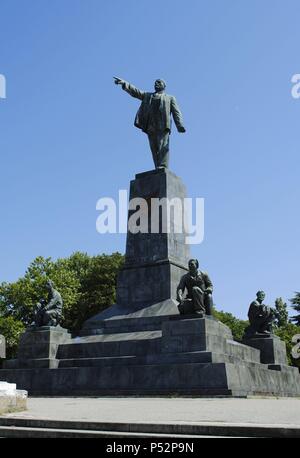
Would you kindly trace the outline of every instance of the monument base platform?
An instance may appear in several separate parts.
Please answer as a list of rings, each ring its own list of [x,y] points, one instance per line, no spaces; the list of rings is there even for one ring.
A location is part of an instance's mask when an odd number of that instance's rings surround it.
[[[122,319],[122,330],[117,320],[111,320],[110,327],[102,328],[99,335],[94,331],[89,335],[61,341],[62,337],[58,335],[60,342],[57,346],[56,361],[56,368],[43,367],[33,358],[34,350],[28,357],[4,362],[4,368],[0,372],[0,378],[16,382],[20,388],[28,390],[30,395],[74,396],[160,395],[205,396],[222,396],[243,397],[256,395],[269,396],[300,396],[300,377],[298,369],[285,364],[261,363],[261,350],[235,341],[228,327],[211,317],[169,315],[162,317],[142,317],[140,324],[138,318]],[[45,340],[45,331],[36,330],[34,340],[38,346],[39,334]],[[56,333],[50,332],[52,349]],[[24,336],[23,343],[28,340]],[[116,325],[113,330],[114,321]]]

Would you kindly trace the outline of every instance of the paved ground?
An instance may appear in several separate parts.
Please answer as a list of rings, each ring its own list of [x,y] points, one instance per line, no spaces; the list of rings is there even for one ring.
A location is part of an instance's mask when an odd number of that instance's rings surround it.
[[[58,420],[76,420],[106,422],[114,422],[197,423],[201,422],[264,425],[280,425],[300,427],[300,399],[291,398],[279,399],[226,399],[172,398],[29,398],[28,403],[28,411],[6,415],[21,418],[40,418]]]

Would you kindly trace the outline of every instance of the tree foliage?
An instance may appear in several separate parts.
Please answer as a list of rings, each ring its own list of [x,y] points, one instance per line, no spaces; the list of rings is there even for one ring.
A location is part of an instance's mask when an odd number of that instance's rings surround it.
[[[250,323],[246,320],[242,320],[235,317],[230,313],[222,311],[218,311],[214,309],[213,313],[216,318],[220,321],[226,325],[231,329],[233,336],[234,339],[239,341],[243,339],[242,338],[244,334],[245,329],[249,324]]]
[[[0,334],[4,336],[6,340],[6,358],[9,359],[15,356],[17,352],[18,345],[20,337],[20,335],[24,332],[25,328],[24,324],[20,321],[11,316],[6,317],[0,317]]]
[[[287,305],[281,297],[280,297],[275,300],[275,327],[280,328],[288,325],[288,312]]]
[[[50,258],[38,257],[31,263],[23,277],[13,283],[3,282],[0,286],[0,315],[7,326],[15,324],[16,329],[28,325],[32,322],[34,305],[46,294],[45,286],[47,279],[51,279],[63,297],[64,304],[62,325],[75,333],[80,329],[84,321],[93,315],[103,310],[115,302],[116,290],[116,276],[123,263],[123,257],[119,252],[108,255],[89,256],[85,253],[77,252],[69,257],[54,261]],[[8,348],[14,348],[9,342],[8,334],[3,332],[8,341]]]
[[[292,358],[291,351],[294,345],[295,345],[292,341],[293,336],[300,334],[300,328],[296,325],[292,323],[288,322],[287,324],[278,328],[274,330],[274,333],[282,340],[286,343],[287,356],[289,364],[292,365],[296,366],[300,366],[300,361]]]
[[[299,312],[296,316],[292,317],[291,320],[296,323],[297,326],[300,326],[300,292],[296,292],[294,297],[291,299],[290,300],[293,309],[297,312]]]

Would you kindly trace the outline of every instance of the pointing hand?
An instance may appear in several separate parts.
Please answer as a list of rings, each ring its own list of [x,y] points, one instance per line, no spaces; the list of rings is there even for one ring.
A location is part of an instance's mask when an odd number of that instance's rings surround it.
[[[124,82],[125,81],[117,77],[114,77],[114,80],[116,81],[114,81],[116,85],[123,84]]]

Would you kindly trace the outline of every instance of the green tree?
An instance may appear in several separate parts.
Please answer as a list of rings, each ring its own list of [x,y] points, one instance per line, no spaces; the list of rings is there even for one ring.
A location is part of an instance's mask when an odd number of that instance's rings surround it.
[[[275,300],[275,326],[278,328],[286,326],[288,323],[288,314],[287,305],[281,297],[280,297]]]
[[[6,359],[10,359],[16,356],[20,335],[24,332],[25,326],[21,321],[17,320],[11,316],[6,317],[0,317],[0,334],[4,336],[6,340]]]
[[[115,253],[108,255],[104,254],[92,257],[82,253],[76,253],[64,261],[68,269],[74,273],[78,279],[80,284],[78,292],[80,297],[76,302],[68,311],[65,315],[65,323],[68,328],[78,332],[82,326],[83,322],[92,316],[104,310],[116,301],[116,289],[117,275],[124,261],[124,256],[119,253]]]
[[[76,334],[81,328],[84,321],[93,315],[103,310],[114,303],[116,298],[116,282],[117,274],[124,261],[124,257],[119,253],[108,255],[89,256],[85,253],[77,252],[67,258],[62,258],[54,261],[50,258],[38,257],[31,263],[23,277],[13,283],[3,282],[0,286],[0,314],[2,318],[3,334],[7,339],[8,352],[15,353],[15,342],[9,339],[9,327],[11,326],[12,335],[17,340],[18,334],[32,322],[34,305],[46,294],[45,284],[49,277],[62,295],[64,303],[62,325]]]
[[[298,366],[299,368],[300,364],[300,361],[292,358],[291,351],[293,347],[296,344],[292,343],[292,339],[294,335],[300,334],[300,328],[296,325],[292,323],[287,323],[287,324],[274,330],[274,332],[280,339],[284,341],[286,345],[287,355],[288,361],[290,365]]]
[[[243,339],[242,338],[244,334],[245,329],[249,324],[250,323],[246,320],[240,320],[230,313],[222,311],[218,311],[214,309],[213,311],[213,315],[220,321],[226,325],[231,329],[233,336],[234,339],[239,341]]]
[[[294,297],[291,299],[290,300],[293,309],[297,312],[299,312],[298,315],[295,316],[291,318],[291,321],[295,322],[297,326],[300,326],[300,292],[296,292]]]
[[[67,314],[69,309],[73,306],[79,298],[78,290],[80,286],[79,281],[74,273],[68,269],[66,265],[60,260],[54,262],[49,258],[38,257],[31,263],[23,277],[13,283],[2,283],[0,286],[0,310],[3,316],[10,316],[23,323],[27,326],[32,322],[33,316],[33,309],[36,304],[46,293],[45,285],[48,278],[52,279],[57,289],[61,291],[63,296],[65,313]]]

